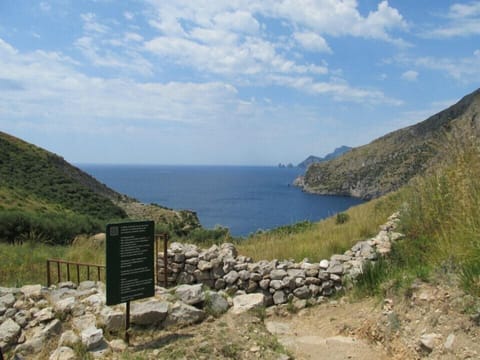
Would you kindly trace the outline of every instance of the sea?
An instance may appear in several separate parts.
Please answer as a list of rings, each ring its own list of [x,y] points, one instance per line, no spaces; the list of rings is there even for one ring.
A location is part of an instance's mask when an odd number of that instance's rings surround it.
[[[81,164],[77,166],[108,186],[119,192],[135,198],[143,203],[154,203],[174,209],[186,209],[196,212],[202,225],[206,228],[221,226],[229,228],[231,235],[238,237],[245,237],[260,230],[267,230],[305,220],[316,221],[343,211],[363,201],[359,199],[341,196],[327,196],[304,193],[298,188],[291,185],[294,179],[303,172],[301,168],[287,168],[255,166],[174,166],[152,165],[101,165]]]

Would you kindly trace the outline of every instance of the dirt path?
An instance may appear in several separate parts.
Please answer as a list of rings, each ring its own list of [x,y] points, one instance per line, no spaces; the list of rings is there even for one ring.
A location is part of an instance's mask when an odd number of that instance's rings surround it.
[[[349,335],[349,329],[361,327],[371,317],[371,313],[375,308],[375,303],[370,300],[352,304],[344,304],[330,303],[303,310],[294,315],[272,317],[265,321],[266,327],[271,333],[276,335],[280,342],[298,359],[326,359],[330,360],[353,359],[357,360],[384,359],[389,359],[382,346],[374,344],[355,336]]]

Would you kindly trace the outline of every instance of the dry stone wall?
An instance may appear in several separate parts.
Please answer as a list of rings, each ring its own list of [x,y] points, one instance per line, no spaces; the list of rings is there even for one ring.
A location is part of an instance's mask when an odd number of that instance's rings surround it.
[[[264,295],[267,306],[281,304],[294,300],[307,300],[311,302],[322,301],[324,297],[329,296],[343,289],[346,279],[355,280],[361,272],[366,262],[375,262],[380,256],[384,256],[390,252],[392,243],[404,236],[396,231],[399,220],[399,213],[394,213],[388,220],[386,224],[382,225],[378,234],[370,239],[356,243],[351,249],[342,254],[337,254],[318,262],[311,262],[306,259],[298,264],[291,260],[254,261],[250,258],[239,255],[233,244],[227,243],[204,250],[194,245],[178,243],[172,243],[168,250],[167,267],[168,280],[170,284],[203,284],[212,289],[224,291],[231,295],[246,293],[260,293]],[[159,254],[158,266],[160,279],[164,279],[164,263],[163,254]]]
[[[401,238],[402,234],[395,231],[399,220],[395,213],[373,238],[359,242],[346,252],[318,262],[303,261],[299,263],[283,260],[253,262],[250,258],[239,256],[233,244],[225,244],[204,250],[192,245],[173,243],[168,251],[168,274],[175,287],[168,289],[156,286],[155,297],[131,303],[131,321],[133,326],[163,328],[185,326],[200,322],[210,315],[218,315],[230,310],[235,315],[253,308],[274,305],[281,307],[290,300],[297,309],[312,303],[319,303],[345,286],[347,277],[354,281],[362,271],[363,264],[374,261],[390,252],[392,243]],[[18,359],[43,357],[52,360],[79,359],[78,354],[74,350],[79,344],[95,357],[103,357],[124,351],[127,345],[114,334],[121,334],[125,321],[125,305],[107,306],[105,302],[105,285],[99,282],[86,281],[78,285],[68,281],[48,288],[38,285],[28,285],[21,288],[0,288],[0,353],[7,351]],[[53,351],[47,354],[43,352],[47,343],[53,344]],[[159,258],[160,279],[163,278],[163,257]],[[106,332],[114,335],[109,342],[104,336]]]

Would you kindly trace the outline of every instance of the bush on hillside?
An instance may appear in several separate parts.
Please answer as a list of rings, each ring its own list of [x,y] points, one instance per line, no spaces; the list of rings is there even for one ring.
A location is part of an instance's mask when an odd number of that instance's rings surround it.
[[[0,242],[4,242],[12,244],[22,242],[26,239],[30,239],[47,243],[56,244],[69,244],[77,234],[90,234],[102,231],[103,227],[102,223],[89,217],[85,216],[50,213],[33,213],[15,210],[0,211]]]

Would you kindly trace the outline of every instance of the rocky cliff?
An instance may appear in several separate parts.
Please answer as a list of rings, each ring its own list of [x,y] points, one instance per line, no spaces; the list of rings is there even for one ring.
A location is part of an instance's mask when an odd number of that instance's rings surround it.
[[[322,157],[311,155],[308,157],[303,161],[296,166],[298,167],[307,169],[310,164],[321,162],[331,160],[339,156],[352,149],[352,148],[348,146],[342,145],[334,150],[334,151]]]
[[[454,105],[415,125],[395,131],[375,140],[369,144],[355,148],[335,159],[325,162],[312,164],[307,170],[303,178],[295,182],[308,192],[322,194],[345,195],[368,199],[376,197],[395,190],[408,183],[410,179],[432,167],[449,155],[445,150],[447,141],[462,142],[470,136],[478,137],[480,133],[480,88],[474,92],[466,96]]]

